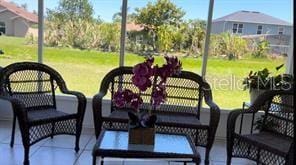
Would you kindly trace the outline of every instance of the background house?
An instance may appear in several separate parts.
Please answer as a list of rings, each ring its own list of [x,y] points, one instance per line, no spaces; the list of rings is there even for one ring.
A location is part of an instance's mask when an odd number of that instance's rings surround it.
[[[144,37],[142,33],[143,29],[144,31],[144,26],[133,23],[127,23],[126,26],[127,35],[129,40],[138,44],[138,43],[142,43],[144,39]]]
[[[213,20],[212,25],[212,33],[217,34],[225,32],[229,32],[235,34],[241,35],[244,38],[251,40],[258,41],[262,39],[262,38],[266,40],[270,43],[270,53],[275,54],[287,54],[290,43],[291,33],[293,28],[291,23],[285,21],[268,15],[260,12],[252,11],[247,11],[241,10],[243,11],[238,11],[222,17]]]
[[[237,12],[215,19],[212,24],[212,33],[216,34],[224,32],[231,32],[237,34],[243,35],[270,34],[284,34],[289,35],[291,34],[292,26],[290,23],[274,17],[267,15],[266,14],[254,11],[237,11]]]
[[[4,34],[10,36],[24,37],[27,33],[37,34],[37,30],[31,27],[38,24],[38,16],[25,10],[24,8],[17,6],[17,5],[6,0],[0,0],[0,34]]]

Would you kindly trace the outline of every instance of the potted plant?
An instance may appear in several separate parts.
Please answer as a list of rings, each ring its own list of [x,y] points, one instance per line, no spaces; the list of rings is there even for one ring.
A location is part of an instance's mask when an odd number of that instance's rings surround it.
[[[167,94],[166,91],[166,84],[167,78],[173,75],[181,73],[181,63],[178,58],[174,57],[165,56],[166,63],[160,67],[158,65],[154,65],[154,58],[149,57],[143,62],[138,64],[133,67],[133,75],[132,79],[133,85],[138,88],[138,92],[134,92],[128,89],[124,89],[116,91],[113,96],[113,101],[117,107],[122,108],[128,106],[133,110],[128,112],[129,118],[129,144],[140,144],[153,145],[155,132],[154,127],[157,117],[151,113],[151,109],[155,109],[163,103],[165,103]],[[144,103],[141,97],[142,92],[144,92],[151,87],[151,101],[150,99],[151,108],[148,112],[144,111],[141,111],[139,107]]]
[[[250,95],[250,100],[251,104],[253,103],[258,96],[267,90],[278,90],[283,89],[281,90],[286,90],[293,87],[293,76],[289,74],[280,74],[274,75],[266,68],[263,69],[256,72],[250,71],[249,75],[245,78],[244,78],[243,82],[244,90],[249,89]],[[275,68],[276,70],[277,71],[281,69],[284,65],[284,64],[281,65]]]

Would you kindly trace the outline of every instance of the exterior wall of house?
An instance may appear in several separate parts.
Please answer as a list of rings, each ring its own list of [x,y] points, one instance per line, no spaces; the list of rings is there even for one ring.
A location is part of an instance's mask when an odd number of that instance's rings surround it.
[[[27,24],[27,21],[21,18],[16,18],[18,19],[13,20],[13,27],[11,28],[14,28],[14,36],[19,37],[25,37],[29,29],[29,25],[30,26],[28,22]]]
[[[222,21],[224,22],[220,21],[222,22],[213,22],[212,25],[211,33],[216,34],[218,34],[224,32],[225,24],[227,22]]]
[[[7,35],[12,36],[14,33],[14,28],[11,27],[13,27],[12,22],[10,18],[15,17],[13,16],[17,16],[16,15],[8,11],[3,11],[5,12],[1,12],[0,15],[0,22],[4,22],[5,24],[5,32],[6,30],[5,35]],[[4,8],[0,8],[1,11]]]
[[[13,18],[17,16],[17,15],[9,11],[5,11],[0,13],[0,22],[4,22],[5,24],[5,35],[10,36],[24,37],[27,33],[30,25],[29,25],[25,19],[21,18],[16,18],[12,20],[11,18]],[[1,8],[0,6],[0,10],[2,10],[5,8]]]
[[[243,31],[241,35],[253,35],[257,34],[257,31],[258,25],[262,25],[263,29],[262,34],[278,34],[279,28],[279,27],[283,27],[284,29],[283,34],[290,35],[291,35],[292,26],[283,26],[279,25],[263,24],[252,23],[234,22],[226,22],[224,32],[228,31],[232,32],[233,24],[235,23],[239,24],[243,24]]]

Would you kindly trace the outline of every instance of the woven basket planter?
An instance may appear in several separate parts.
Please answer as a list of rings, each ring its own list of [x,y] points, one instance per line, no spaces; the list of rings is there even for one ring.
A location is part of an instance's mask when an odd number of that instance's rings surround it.
[[[133,144],[150,145],[154,145],[155,133],[155,128],[129,128],[128,134],[129,138],[129,144]]]

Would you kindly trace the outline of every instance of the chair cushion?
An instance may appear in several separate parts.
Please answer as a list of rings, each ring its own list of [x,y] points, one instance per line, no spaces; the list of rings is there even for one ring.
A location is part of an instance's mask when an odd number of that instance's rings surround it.
[[[158,113],[157,115],[157,119],[156,123],[160,125],[173,125],[179,127],[196,127],[201,126],[201,124],[199,120],[196,116],[187,114],[178,114]],[[117,111],[113,111],[108,117],[105,117],[105,119],[110,120],[114,119],[117,121],[123,121],[123,122],[128,120],[128,116],[127,111],[119,110],[115,110]]]
[[[76,114],[70,114],[56,110],[57,109],[46,109],[42,110],[34,110],[28,111],[27,116],[28,114],[28,121],[30,122],[51,121],[56,121],[67,118],[74,118],[72,117]]]
[[[254,142],[254,145],[256,145],[260,147],[263,147],[264,149],[269,148],[272,150],[274,150],[283,155],[286,155],[288,152],[293,140],[292,138],[277,134],[276,134],[269,132],[259,132],[261,133],[256,133],[242,136],[243,138],[249,141]]]
[[[181,115],[175,114],[170,114],[164,113],[166,114],[157,114],[157,123],[164,124],[173,125],[179,127],[193,127],[200,126],[201,124],[198,118],[194,115],[187,115],[189,114],[184,115],[180,114]]]

